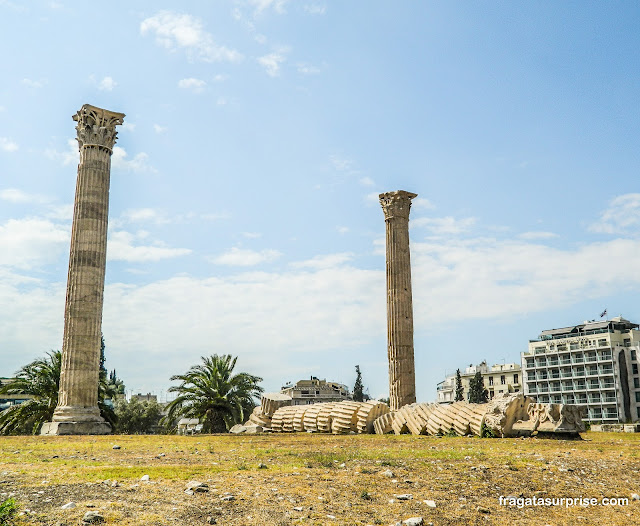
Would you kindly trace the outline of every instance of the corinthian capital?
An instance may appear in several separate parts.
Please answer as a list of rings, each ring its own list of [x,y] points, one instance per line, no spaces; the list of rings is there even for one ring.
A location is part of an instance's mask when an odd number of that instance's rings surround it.
[[[417,197],[417,194],[405,191],[399,190],[397,191],[384,193],[379,195],[380,202],[385,216],[385,221],[394,218],[402,218],[408,220],[410,211],[411,199]]]
[[[110,154],[117,139],[117,134],[115,127],[122,124],[125,114],[114,112],[96,107],[86,103],[72,118],[78,123],[76,127],[79,150],[86,146],[99,146],[108,149]]]

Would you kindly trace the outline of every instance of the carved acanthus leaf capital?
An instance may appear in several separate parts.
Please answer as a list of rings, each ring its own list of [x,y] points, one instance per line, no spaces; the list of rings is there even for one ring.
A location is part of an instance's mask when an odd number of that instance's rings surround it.
[[[116,141],[117,135],[115,127],[122,124],[125,114],[114,112],[96,107],[85,103],[72,119],[78,123],[76,127],[79,150],[86,146],[98,146],[106,148],[111,153]]]
[[[385,216],[385,220],[399,217],[408,220],[410,211],[411,201],[413,198],[417,197],[417,194],[405,191],[400,190],[384,193],[379,195],[380,202]]]

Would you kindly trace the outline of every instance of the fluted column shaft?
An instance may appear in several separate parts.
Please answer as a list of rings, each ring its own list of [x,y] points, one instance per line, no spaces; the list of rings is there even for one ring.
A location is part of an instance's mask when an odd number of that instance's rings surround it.
[[[380,194],[380,201],[385,215],[386,231],[386,268],[387,290],[387,333],[388,347],[390,406],[393,411],[405,405],[416,402],[413,332],[413,319],[409,233],[409,216],[411,201],[418,194],[402,191]]]
[[[107,233],[111,156],[116,137],[115,126],[123,122],[124,115],[91,106],[85,104],[74,118],[78,123],[77,127],[80,156],[77,179],[72,230],[66,300],[61,372],[58,404],[53,415],[53,422],[101,422],[98,400],[99,368],[102,313],[106,262]]]

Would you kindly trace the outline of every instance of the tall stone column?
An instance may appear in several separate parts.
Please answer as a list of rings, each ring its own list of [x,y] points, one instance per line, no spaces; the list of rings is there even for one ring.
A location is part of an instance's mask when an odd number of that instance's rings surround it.
[[[396,410],[407,404],[416,403],[413,333],[413,322],[409,230],[409,217],[411,201],[417,194],[400,190],[381,194],[379,198],[384,212],[386,227],[386,267],[387,289],[387,324],[390,408]]]
[[[110,426],[100,415],[98,404],[99,368],[104,285],[105,275],[110,174],[111,157],[117,134],[115,127],[123,123],[124,114],[113,112],[85,104],[72,119],[78,123],[76,127],[80,153],[74,206],[66,300],[61,372],[58,403],[52,421],[44,424],[40,433],[52,435],[108,434],[112,430]]]

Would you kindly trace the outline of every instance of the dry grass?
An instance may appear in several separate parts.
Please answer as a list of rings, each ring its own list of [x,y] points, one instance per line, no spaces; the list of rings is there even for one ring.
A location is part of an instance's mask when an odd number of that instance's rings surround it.
[[[637,525],[640,515],[640,500],[619,507],[529,507],[520,509],[499,504],[499,496],[532,497],[629,497],[640,490],[640,435],[587,433],[584,440],[570,441],[542,439],[494,439],[366,435],[338,436],[310,434],[239,436],[222,435],[212,436],[0,437],[0,501],[14,495],[23,513],[18,524],[77,525],[87,510],[100,510],[110,525],[205,525],[210,517],[219,524],[256,525],[322,524],[345,525],[390,524],[417,515],[436,525],[501,525],[511,523],[526,525]],[[209,483],[209,493],[188,495],[183,492],[190,479]],[[398,501],[394,495],[412,493],[413,500]],[[63,511],[59,507],[72,500],[78,507]],[[380,474],[389,468],[396,474],[393,480]],[[224,494],[233,494],[235,501],[221,501]],[[436,508],[429,507],[423,500],[435,500]],[[148,483],[139,480],[145,473],[151,477]],[[117,488],[103,482],[118,480]]]

